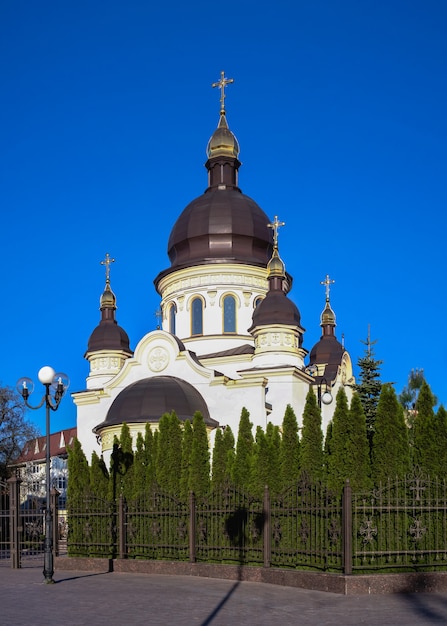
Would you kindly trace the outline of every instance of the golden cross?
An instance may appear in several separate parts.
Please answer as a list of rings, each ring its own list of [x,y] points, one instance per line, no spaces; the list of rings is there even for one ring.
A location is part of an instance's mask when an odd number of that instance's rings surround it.
[[[225,104],[224,102],[226,97],[225,94],[225,87],[229,84],[233,83],[235,79],[229,79],[225,77],[225,72],[221,70],[221,76],[219,81],[211,84],[213,88],[217,87],[220,88],[221,92],[220,105],[221,103],[221,113],[225,113]]]
[[[326,295],[326,300],[329,301],[330,289],[330,285],[335,283],[335,280],[330,279],[329,274],[327,274],[325,280],[320,282],[321,285],[325,285]]]
[[[106,252],[105,259],[100,262],[101,265],[105,265],[106,267],[106,282],[109,282],[110,278],[110,267],[111,263],[115,262],[115,259],[111,258],[108,252],[107,254]]]
[[[278,240],[278,232],[279,228],[285,225],[285,222],[282,222],[278,220],[278,216],[274,216],[274,221],[271,223],[267,224],[267,227],[271,228],[273,230],[274,236],[274,247],[277,248]]]

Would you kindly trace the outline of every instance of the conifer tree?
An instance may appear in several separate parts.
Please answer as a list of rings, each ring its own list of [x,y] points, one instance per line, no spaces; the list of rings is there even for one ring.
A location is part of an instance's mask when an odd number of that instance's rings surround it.
[[[217,428],[215,434],[212,461],[212,485],[214,489],[217,488],[225,483],[226,467],[226,452],[224,448],[223,432],[221,428]]]
[[[235,439],[231,427],[227,425],[224,430],[223,437],[223,446],[225,454],[226,463],[225,468],[225,482],[231,482],[233,474],[233,470],[235,459]]]
[[[282,436],[280,452],[281,480],[281,488],[286,488],[297,481],[299,474],[299,449],[298,424],[294,411],[291,405],[287,405],[282,424]]]
[[[269,447],[266,435],[261,426],[258,425],[256,429],[256,434],[253,449],[253,459],[251,481],[249,488],[250,493],[257,498],[261,498],[265,487],[268,484],[270,475],[270,464]]]
[[[210,460],[208,438],[205,422],[201,413],[198,411],[194,413],[192,427],[193,431],[191,455],[191,463],[189,489],[195,494],[197,498],[202,498],[209,493],[210,485]]]
[[[186,502],[190,491],[191,458],[193,438],[193,429],[190,420],[186,419],[183,426],[182,449],[180,481],[180,497]]]
[[[435,399],[425,379],[421,386],[415,407],[415,414],[413,430],[413,464],[428,474],[433,478],[439,473],[439,469],[437,457],[438,450],[437,431],[437,425],[434,411]]]
[[[370,482],[369,449],[366,432],[366,421],[360,399],[356,393],[353,397],[351,409],[348,408],[348,403],[345,391],[342,386],[337,393],[335,410],[332,422],[332,435],[330,445],[330,454],[328,458],[328,487],[340,492],[348,478],[353,488],[357,490],[367,488]]]
[[[326,435],[324,441],[323,463],[324,467],[323,475],[325,480],[327,481],[329,473],[329,459],[331,452],[332,440],[333,424],[332,420],[327,424]]]
[[[162,489],[173,495],[178,495],[179,491],[179,479],[181,468],[181,460],[182,434],[180,422],[174,410],[172,413],[167,413],[162,416],[159,423],[159,434],[157,438],[157,464],[156,471],[157,481]]]
[[[102,457],[99,457],[95,450],[92,453],[91,462],[89,470],[90,474],[90,490],[92,494],[99,498],[106,498],[108,494],[109,482],[109,476],[107,468]]]
[[[252,425],[249,419],[249,413],[245,407],[241,411],[236,448],[236,454],[233,467],[233,480],[236,486],[247,489],[251,483],[251,476],[253,457],[253,447],[254,443],[252,431]]]
[[[439,478],[447,478],[447,412],[443,406],[441,405],[438,410],[436,416],[437,431],[438,433],[437,437],[438,447],[437,457],[438,461],[438,474]]]
[[[359,378],[360,382],[353,387],[358,394],[365,414],[368,439],[371,445],[373,435],[377,405],[379,398],[382,384],[380,380],[380,367],[383,361],[376,359],[373,347],[376,341],[371,341],[370,334],[370,328],[368,325],[368,335],[366,341],[362,343],[366,345],[364,356],[358,359],[359,373]]]
[[[211,475],[212,487],[223,484],[224,480],[225,464],[225,456],[223,448],[223,432],[220,427],[215,430],[212,456]]]
[[[306,400],[303,416],[303,423],[300,446],[300,471],[301,475],[305,474],[312,480],[321,480],[323,476],[323,434],[321,426],[321,411],[318,406],[316,396],[312,389],[309,389]]]
[[[156,438],[157,432],[153,433],[150,423],[145,423],[144,442],[144,454],[145,476],[146,487],[151,487],[156,480]]]
[[[69,504],[70,500],[73,501],[80,497],[89,493],[90,487],[90,472],[88,462],[83,450],[80,442],[77,437],[75,437],[72,446],[68,448],[68,459],[67,463],[69,478],[67,489],[67,498]]]
[[[365,414],[363,408],[359,395],[354,393],[351,401],[351,405],[349,410],[350,436],[348,440],[346,465],[351,475],[346,475],[350,480],[351,485],[354,490],[363,490],[371,488],[371,478],[370,451],[367,433]],[[349,468],[348,461],[350,458],[353,459]]]
[[[145,453],[144,439],[142,433],[138,432],[132,470],[133,476],[133,497],[136,498],[140,496],[144,493],[146,486],[146,476]]]
[[[383,384],[376,413],[375,429],[372,442],[371,459],[372,464],[371,473],[374,484],[384,484],[388,478],[404,478],[410,468],[410,453],[408,437],[408,431],[405,421],[403,408],[399,402],[392,384]]]
[[[130,499],[134,496],[133,477],[133,445],[129,427],[127,423],[123,423],[121,430],[116,458],[117,464],[117,481],[116,483],[117,491],[116,495],[122,494],[126,499]]]
[[[281,461],[280,457],[281,449],[281,436],[279,426],[274,425],[270,422],[267,424],[266,437],[268,447],[269,471],[268,479],[266,484],[268,485],[271,495],[279,494],[282,488],[281,471]]]

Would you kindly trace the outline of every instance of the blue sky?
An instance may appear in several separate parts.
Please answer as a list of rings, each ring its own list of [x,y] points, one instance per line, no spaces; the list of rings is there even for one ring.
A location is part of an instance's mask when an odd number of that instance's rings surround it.
[[[100,262],[108,251],[116,260],[111,270],[111,283],[118,302],[117,320],[128,332],[133,349],[144,334],[156,327],[155,312],[160,301],[151,282],[159,271],[168,267],[167,242],[172,226],[185,205],[206,189],[205,147],[219,119],[219,91],[211,88],[223,69],[236,82],[227,89],[227,119],[241,146],[240,187],[272,217],[277,214],[286,224],[279,236],[280,253],[295,281],[290,296],[299,307],[306,332],[304,344],[309,351],[320,336],[319,318],[324,305],[324,288],[319,284],[328,272],[335,281],[330,298],[337,317],[337,334],[357,363],[370,324],[377,357],[383,360],[382,381],[393,381],[400,393],[412,368],[422,368],[438,400],[447,405],[447,336],[445,332],[446,278],[446,168],[447,120],[446,57],[447,5],[440,0],[331,0],[222,3],[76,0],[48,1],[0,0],[1,133],[0,174],[2,299],[1,316],[3,348],[0,382],[13,386],[21,375],[36,379],[40,366],[49,364],[71,376],[71,391],[83,390],[89,366],[83,357],[90,334],[99,321],[99,300],[106,276]],[[75,425],[75,408],[68,396],[52,419],[53,431]],[[43,410],[28,415],[44,430]]]

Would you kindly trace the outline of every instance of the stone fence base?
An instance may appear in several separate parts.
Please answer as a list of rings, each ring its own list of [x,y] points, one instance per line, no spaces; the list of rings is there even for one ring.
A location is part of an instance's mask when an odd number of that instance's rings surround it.
[[[169,575],[182,575],[253,582],[259,582],[348,595],[379,594],[392,593],[447,592],[447,572],[376,574],[347,576],[339,574],[257,567],[249,567],[203,563],[156,561],[125,559],[106,559],[63,557],[55,557],[55,570],[73,570],[103,573],[112,572]]]

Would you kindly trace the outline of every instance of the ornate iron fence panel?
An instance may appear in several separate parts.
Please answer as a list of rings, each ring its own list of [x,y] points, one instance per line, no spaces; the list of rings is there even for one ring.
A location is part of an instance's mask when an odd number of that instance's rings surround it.
[[[447,566],[447,489],[446,480],[431,479],[417,470],[402,480],[389,480],[378,488],[367,494],[352,494],[353,526],[353,570],[363,570],[413,568],[420,569]]]
[[[263,561],[263,534],[265,519],[263,507],[263,502],[232,486],[227,486],[221,490],[215,491],[207,498],[197,501],[195,505],[195,560],[202,561],[237,564],[240,565],[261,565]]]
[[[19,522],[18,531],[20,558],[20,566],[32,565],[36,559],[42,560],[44,552],[45,522],[44,523],[45,511],[45,499],[38,496],[30,496],[26,483],[20,483],[20,503]]]
[[[79,498],[71,498],[68,504],[67,527],[68,532],[67,537],[69,556],[95,557],[114,558],[117,554],[117,515],[115,505],[110,501],[91,495],[87,495]]]
[[[271,502],[271,564],[278,567],[302,568],[306,567],[324,570],[341,570],[343,566],[342,523],[342,501],[341,496],[335,494],[319,483],[311,483],[304,478]]]
[[[5,565],[10,566],[10,533],[9,486],[6,482],[0,480],[0,565]]]
[[[154,487],[134,500],[122,504],[123,508],[123,531],[124,537],[123,556],[131,558],[162,559],[189,560],[189,510],[188,505]]]

